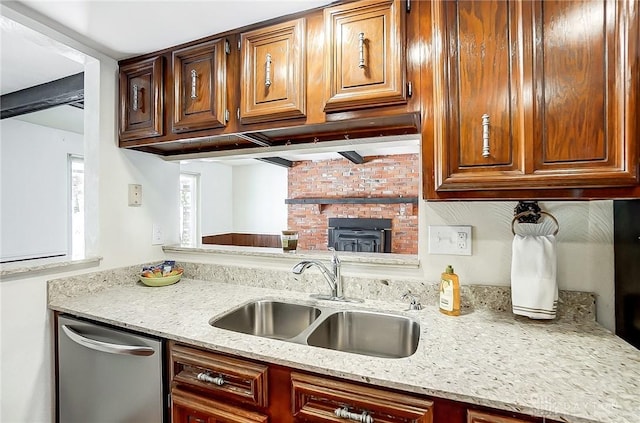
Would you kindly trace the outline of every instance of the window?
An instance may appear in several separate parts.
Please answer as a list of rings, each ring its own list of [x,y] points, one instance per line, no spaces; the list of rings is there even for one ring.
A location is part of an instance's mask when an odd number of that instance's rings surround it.
[[[191,173],[180,173],[180,228],[181,244],[185,246],[194,246],[198,245],[199,235],[199,230],[198,226],[199,218],[199,174]]]
[[[69,155],[69,163],[70,175],[69,180],[70,184],[69,191],[70,206],[69,211],[71,232],[70,237],[71,253],[72,259],[80,259],[84,258],[85,244],[85,237],[84,224],[85,220],[84,207],[84,159],[79,156]]]

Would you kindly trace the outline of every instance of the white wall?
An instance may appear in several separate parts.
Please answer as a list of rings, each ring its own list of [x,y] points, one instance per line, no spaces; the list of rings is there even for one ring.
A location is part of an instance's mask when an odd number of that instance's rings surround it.
[[[21,121],[16,118],[11,118],[0,121],[0,208],[0,259],[14,259],[38,257],[57,254],[65,254],[69,252],[68,221],[69,171],[68,154],[83,155],[83,136],[76,133],[60,130]]]
[[[287,228],[287,207],[284,201],[287,197],[288,189],[286,168],[266,163],[259,162],[255,164],[233,167],[233,220],[234,232],[239,233],[274,234],[278,234]]]
[[[213,162],[196,162],[184,163],[180,165],[181,171],[195,173],[199,175],[200,188],[200,220],[201,229],[200,231],[203,236],[227,233],[233,232],[233,199],[232,188],[233,168],[227,165]]]
[[[54,420],[54,374],[51,312],[46,309],[46,281],[53,278],[164,259],[161,246],[151,246],[151,225],[156,222],[162,226],[166,243],[178,243],[178,192],[179,164],[166,162],[154,156],[118,148],[116,127],[117,63],[89,49],[63,34],[63,27],[56,31],[32,21],[28,16],[28,11],[22,9],[22,15],[8,16],[14,19],[26,16],[24,23],[60,41],[100,58],[100,62],[90,62],[85,68],[85,125],[86,205],[87,247],[89,254],[103,256],[101,267],[63,273],[49,274],[20,279],[0,280],[0,420],[4,423],[48,423]],[[129,207],[127,199],[128,187],[132,182],[143,185],[142,207]]]

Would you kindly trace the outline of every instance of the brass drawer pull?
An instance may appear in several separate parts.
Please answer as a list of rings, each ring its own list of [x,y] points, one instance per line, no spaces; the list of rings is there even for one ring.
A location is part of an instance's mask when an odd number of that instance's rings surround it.
[[[214,384],[220,386],[224,385],[225,384],[225,380],[220,376],[221,377],[214,377],[209,374],[205,373],[199,373],[196,378],[201,381],[204,382]]]
[[[354,413],[349,412],[348,408],[344,407],[340,407],[342,408],[337,408],[334,412],[337,417],[352,420],[356,422],[363,423],[374,423],[374,419],[370,415],[368,412],[364,411],[360,414]]]

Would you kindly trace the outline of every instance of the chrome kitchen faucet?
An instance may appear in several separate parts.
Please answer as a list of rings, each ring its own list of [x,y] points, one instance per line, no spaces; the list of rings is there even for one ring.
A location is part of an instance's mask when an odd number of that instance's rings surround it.
[[[331,260],[332,270],[329,270],[320,260],[304,260],[298,263],[292,268],[292,272],[296,275],[300,275],[309,268],[314,266],[318,267],[331,289],[331,295],[321,294],[312,294],[311,297],[319,299],[338,301],[349,301],[362,302],[362,300],[356,299],[348,299],[344,297],[343,288],[343,282],[341,274],[341,262],[334,248],[329,248],[329,250],[333,252]]]

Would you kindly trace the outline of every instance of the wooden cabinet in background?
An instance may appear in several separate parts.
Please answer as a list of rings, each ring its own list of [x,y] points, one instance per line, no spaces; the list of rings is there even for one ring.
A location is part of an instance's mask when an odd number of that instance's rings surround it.
[[[244,124],[302,117],[306,115],[306,71],[306,27],[304,17],[296,20],[241,33],[241,75],[240,121]]]
[[[631,0],[567,1],[466,1],[432,2],[434,51],[433,100],[433,158],[425,156],[424,173],[435,168],[435,181],[424,191],[455,191],[633,186],[638,183],[638,79],[633,76],[638,68],[638,5]]]
[[[160,55],[152,58],[137,62],[121,67],[119,72],[120,124],[120,139],[126,141],[159,136],[163,135],[164,104],[163,59]]]
[[[227,98],[227,76],[226,55],[230,45],[223,39],[218,39],[178,50],[172,53],[174,90],[173,123],[173,132],[177,133],[222,127],[226,125],[228,111],[226,106]]]
[[[324,9],[325,35],[325,93],[326,101],[324,109],[326,112],[350,110],[378,106],[406,103],[405,89],[406,79],[406,57],[405,53],[406,33],[405,23],[406,3],[399,0],[361,1],[331,7]]]
[[[297,421],[325,423],[338,421],[337,416],[347,421],[410,423],[431,423],[433,419],[433,402],[421,398],[370,387],[365,387],[345,382],[298,373],[292,373],[291,377],[293,401],[293,414]]]

